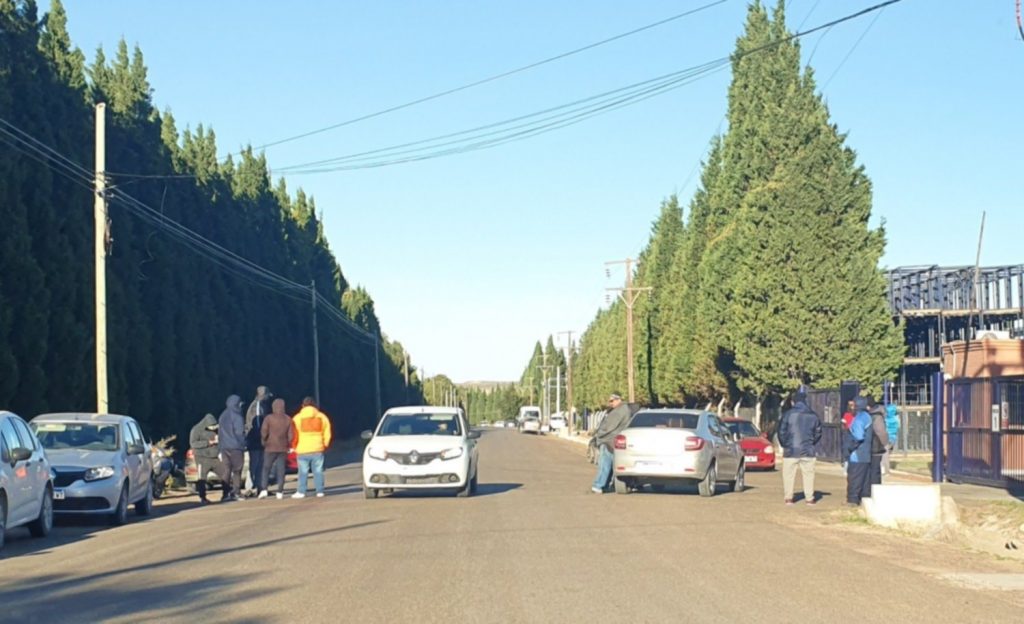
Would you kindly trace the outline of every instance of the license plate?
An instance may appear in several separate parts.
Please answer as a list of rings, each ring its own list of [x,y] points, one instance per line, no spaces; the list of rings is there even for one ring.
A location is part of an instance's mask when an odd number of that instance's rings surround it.
[[[53,494],[53,499],[56,500],[64,500],[65,498],[65,492],[61,489],[56,489]]]
[[[429,477],[408,477],[404,480],[408,484],[424,484],[429,483],[436,482],[436,479]]]
[[[758,457],[749,455],[745,457],[745,463],[757,463],[758,461]]]
[[[634,463],[637,467],[654,468],[658,468],[662,467],[662,462],[656,461],[638,461]]]

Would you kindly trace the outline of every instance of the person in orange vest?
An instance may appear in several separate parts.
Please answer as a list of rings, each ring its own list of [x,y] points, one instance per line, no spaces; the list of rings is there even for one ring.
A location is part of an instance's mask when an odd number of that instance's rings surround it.
[[[330,420],[316,407],[313,397],[305,397],[302,402],[302,407],[292,420],[291,444],[297,457],[298,470],[297,481],[297,491],[291,498],[301,499],[306,496],[308,474],[312,468],[316,497],[324,497],[324,453],[330,445],[332,437]]]

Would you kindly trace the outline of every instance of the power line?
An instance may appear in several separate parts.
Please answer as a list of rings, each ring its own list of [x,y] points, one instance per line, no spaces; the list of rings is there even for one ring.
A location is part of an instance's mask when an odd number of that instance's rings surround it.
[[[282,139],[263,144],[253,149],[259,150],[283,144],[381,116],[469,89],[510,76],[593,49],[600,46],[655,28],[725,3],[728,0],[718,0],[641,27],[535,62],[463,85],[372,113]]]
[[[466,130],[384,148],[273,169],[274,173],[318,173],[378,167],[429,159],[492,147],[516,140],[520,140],[576,124],[599,114],[634,104],[675,89],[706,76],[741,58],[770,49],[782,44],[866,15],[903,0],[889,0],[806,30],[794,33],[775,41],[729,56],[723,57],[701,64],[544,110]],[[388,158],[358,164],[368,156],[396,152],[391,156],[401,156],[406,153],[397,150],[417,145],[425,145],[461,135],[469,135],[501,126],[510,126],[504,130],[469,136],[464,139],[421,148],[422,153],[412,157]],[[500,138],[464,144],[460,148],[436,149],[495,135],[502,132],[511,132]],[[510,125],[533,117],[542,117],[531,124]],[[570,109],[563,113],[544,118],[546,114],[565,109]],[[352,161],[356,164],[334,165]]]
[[[121,190],[107,189],[107,199],[120,204],[132,214],[160,228],[220,267],[252,283],[274,291],[280,295],[306,302],[307,288],[265,268],[206,238]],[[81,165],[0,117],[0,136],[0,140],[36,161],[92,191],[90,172]],[[339,321],[349,334],[366,342],[375,343],[377,337],[357,325],[340,310],[317,293],[318,298],[332,317]]]
[[[876,14],[844,57],[820,89],[824,91],[833,79],[839,72],[881,16],[884,12],[884,8]]]

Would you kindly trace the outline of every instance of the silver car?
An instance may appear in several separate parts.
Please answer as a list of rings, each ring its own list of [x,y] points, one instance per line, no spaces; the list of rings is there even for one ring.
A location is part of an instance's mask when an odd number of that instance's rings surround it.
[[[628,426],[614,441],[614,470],[615,492],[623,494],[650,484],[657,491],[672,483],[697,483],[700,496],[714,496],[718,482],[727,482],[732,491],[743,491],[745,471],[743,454],[739,444],[730,431],[715,414],[699,410],[669,409],[650,409],[636,412]]]
[[[133,504],[137,515],[150,515],[153,505],[152,462],[150,449],[137,422],[131,416],[85,413],[63,413],[36,416],[30,424],[49,457],[54,476],[54,509],[56,513],[108,515],[111,523],[117,525],[127,523],[127,507]]]
[[[53,518],[53,489],[49,462],[41,446],[24,421],[12,412],[0,411],[0,549],[4,545],[7,529],[27,525],[32,535],[36,537],[45,537],[51,531]]]

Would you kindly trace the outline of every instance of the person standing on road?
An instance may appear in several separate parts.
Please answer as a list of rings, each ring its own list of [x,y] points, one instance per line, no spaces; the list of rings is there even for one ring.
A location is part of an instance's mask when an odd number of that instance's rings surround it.
[[[871,405],[869,412],[872,428],[871,465],[869,483],[873,485],[882,483],[882,463],[889,446],[889,442],[886,425],[885,406],[869,401]]]
[[[230,395],[226,402],[226,407],[219,417],[219,443],[222,461],[224,462],[224,482],[225,492],[223,500],[228,501],[239,500],[242,484],[242,473],[244,462],[245,441],[244,428],[244,418],[241,411],[242,402],[238,395]]]
[[[291,437],[293,424],[291,418],[285,413],[285,401],[279,398],[272,402],[272,412],[263,419],[260,430],[260,435],[264,453],[264,461],[259,482],[259,499],[267,498],[268,492],[269,473],[274,469],[277,488],[276,499],[282,499],[284,494],[284,486],[286,467],[286,460],[291,443]]]
[[[258,386],[256,396],[247,409],[245,420],[246,445],[249,458],[248,488],[252,490],[259,490],[264,458],[264,449],[261,437],[261,429],[264,418],[270,413],[272,395],[267,386]]]
[[[218,457],[219,453],[217,432],[218,426],[218,420],[211,414],[207,413],[190,431],[190,448],[192,449],[198,473],[198,479],[196,483],[196,490],[202,505],[208,504],[207,491],[207,476],[211,470],[224,482],[223,465]]]
[[[855,414],[848,433],[845,437],[846,447],[844,451],[848,458],[847,487],[847,503],[851,505],[860,505],[862,498],[870,496],[870,483],[871,451],[873,434],[871,418],[867,411],[867,399],[858,396],[855,402]]]
[[[821,421],[817,414],[806,405],[807,398],[805,392],[798,392],[793,395],[792,406],[782,417],[779,428],[779,441],[784,451],[783,465],[784,501],[786,505],[793,505],[796,473],[799,467],[802,475],[805,502],[809,505],[816,505],[814,485],[816,454],[815,449],[822,436]]]
[[[599,455],[597,463],[598,470],[591,488],[592,493],[602,494],[607,487],[612,474],[614,455],[613,447],[616,436],[627,427],[631,415],[627,404],[623,402],[621,395],[617,393],[612,393],[609,399],[610,410],[603,418],[594,435],[597,442]]]
[[[297,455],[298,470],[297,491],[292,497],[300,499],[305,497],[307,488],[308,474],[312,468],[316,497],[324,497],[324,452],[330,445],[332,436],[330,420],[316,407],[313,397],[305,397],[302,402],[302,408],[293,418],[291,445]]]

